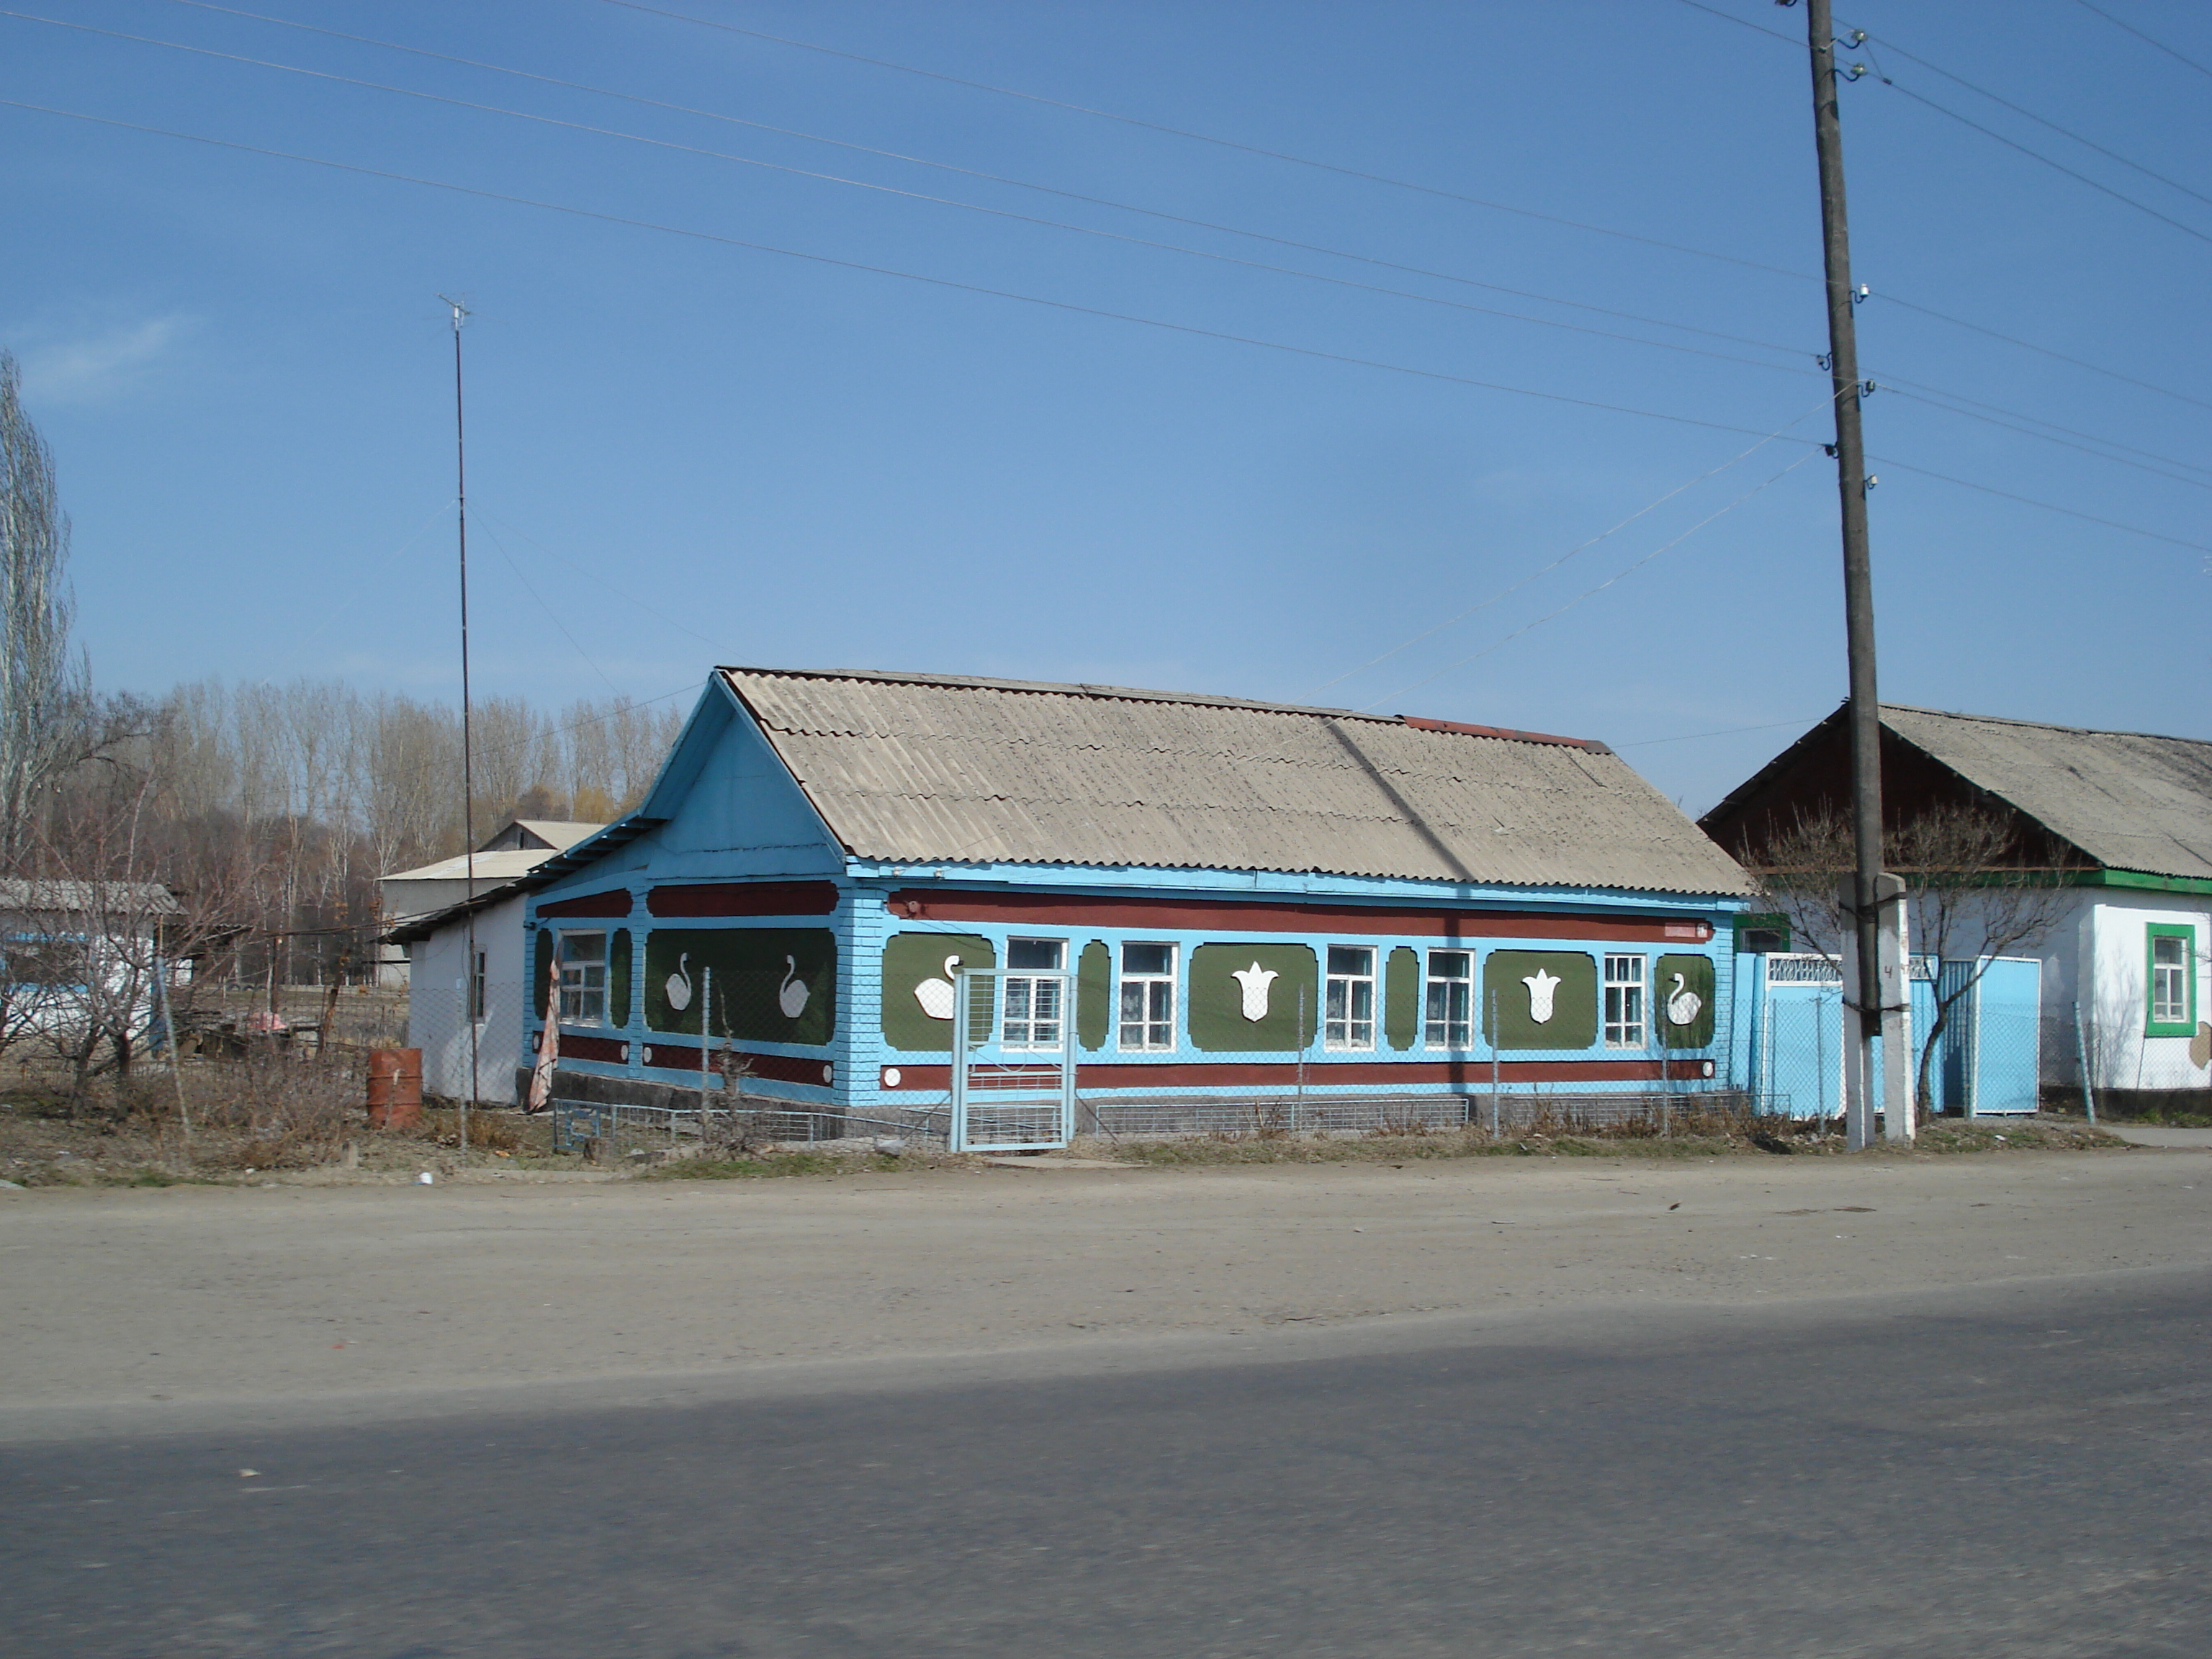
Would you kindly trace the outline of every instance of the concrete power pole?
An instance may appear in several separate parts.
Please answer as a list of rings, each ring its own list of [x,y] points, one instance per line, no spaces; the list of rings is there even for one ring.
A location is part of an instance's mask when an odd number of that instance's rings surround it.
[[[1806,0],[1820,200],[1841,514],[1849,679],[1849,714],[1855,865],[1844,909],[1852,924],[1845,956],[1855,987],[1858,1030],[1846,1066],[1846,1125],[1850,1146],[1862,1149],[1872,1139],[1876,1039],[1880,1038],[1885,1139],[1908,1142],[1913,1136],[1907,970],[1904,957],[1902,884],[1883,873],[1881,742],[1875,623],[1866,504],[1869,486],[1860,416],[1863,388],[1858,375],[1831,0]]]

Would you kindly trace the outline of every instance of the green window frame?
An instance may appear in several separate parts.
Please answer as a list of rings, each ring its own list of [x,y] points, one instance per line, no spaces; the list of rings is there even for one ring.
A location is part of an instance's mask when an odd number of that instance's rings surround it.
[[[2146,1036],[2192,1036],[2196,1029],[2196,928],[2191,925],[2153,923],[2147,925],[2146,955]]]

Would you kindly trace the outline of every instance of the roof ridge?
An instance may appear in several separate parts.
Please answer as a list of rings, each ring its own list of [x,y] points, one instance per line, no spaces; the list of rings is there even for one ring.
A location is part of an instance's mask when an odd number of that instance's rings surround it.
[[[1058,683],[896,671],[778,669],[720,664],[714,672],[726,675],[806,680],[845,680],[1098,698],[1103,700],[1169,703],[1350,720],[1436,732],[1589,749],[1607,749],[1601,741],[1404,714],[1382,715],[1337,707],[1278,702],[1218,695],[1126,687],[1091,683]]]
[[[1883,713],[1893,711],[1928,715],[1943,719],[2014,726],[2086,736],[2120,736],[2212,747],[2212,739],[2111,728],[2086,727],[2057,723],[1939,709],[1885,701],[1879,705]]]

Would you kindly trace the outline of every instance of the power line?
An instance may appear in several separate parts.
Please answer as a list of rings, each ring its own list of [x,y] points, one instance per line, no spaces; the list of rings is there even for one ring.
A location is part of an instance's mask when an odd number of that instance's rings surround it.
[[[2212,245],[2212,235],[2140,201],[1906,88],[1876,70],[1875,78],[1898,93],[2054,170],[2201,241]]]
[[[515,68],[214,3],[214,0],[173,0],[173,3],[687,115],[1162,221],[1597,315],[1793,355],[1798,347],[1487,282],[1461,275],[1138,205],[932,159]],[[1883,293],[1875,295],[1936,319],[2181,401],[2212,409],[2202,400]],[[1795,39],[1729,15],[1698,0],[1681,0],[1697,9],[1797,47]]]
[[[1792,422],[1770,434],[1736,455],[1677,485],[1613,525],[1572,547],[1545,564],[1486,599],[1408,637],[1371,659],[1315,687],[1314,696],[1375,667],[1407,648],[1504,599],[1699,483],[1736,465],[1827,404],[1830,399],[1824,398]]]
[[[1551,611],[1535,618],[1481,650],[1462,658],[1362,708],[1362,714],[1421,688],[1434,680],[1493,653],[1615,585],[1781,479],[1814,457],[1815,451],[1810,450],[1774,474],[1613,575]]]
[[[1883,50],[1913,63],[2102,155],[2208,205],[2212,205],[2212,196],[2208,196],[1978,85],[1901,47],[1889,38],[1869,36],[1863,38],[1880,43]]]
[[[1722,736],[1808,726],[1824,717],[1824,714],[1782,721],[1731,728],[1608,745],[1616,750],[1703,739]]]
[[[1607,317],[1793,355],[1804,348],[1698,326],[1476,279],[1456,273],[1386,259],[1322,244],[1310,243],[1240,227],[1177,214],[934,160],[906,152],[879,148],[705,109],[449,54],[213,3],[213,0],[173,0],[173,3],[298,30],[520,79],[687,115],[910,165],[1169,222],[1357,263]],[[231,56],[194,47],[177,48],[221,57]],[[1034,222],[1056,224],[1060,222],[1038,220]],[[89,30],[89,25],[66,25]],[[299,70],[307,75],[321,72]],[[944,198],[921,197],[933,201]],[[145,37],[125,36],[137,40]]]
[[[482,199],[775,255],[865,274],[891,276],[951,291],[1001,299],[1044,308],[1391,374],[1748,436],[1765,436],[1758,428],[1534,389],[1109,310],[749,240],[709,232],[395,172],[14,100],[0,99],[0,107],[9,107],[398,183],[411,184]],[[2212,552],[2212,544],[2197,544],[1893,461],[1885,465],[2194,550]]]
[[[2141,448],[2063,426],[2039,416],[1972,398],[1947,389],[1897,377],[1877,369],[1869,373],[1878,376],[1878,385],[1882,391],[1911,390],[1999,416],[2039,426],[2069,437],[2141,458],[2212,476],[2212,467]],[[2091,449],[2084,453],[2102,453],[2100,450]],[[1954,410],[1953,413],[1966,413],[1966,410]]]
[[[706,635],[637,599],[624,584],[612,591],[662,623],[701,641],[719,653],[730,650],[728,643]],[[598,583],[598,574],[510,521],[479,509],[479,517],[504,528],[548,556],[556,559]],[[600,592],[607,591],[602,583]]]
[[[483,199],[797,259],[833,268],[916,282],[928,286],[1345,365],[1610,412],[1749,436],[1762,435],[1757,428],[1526,387],[1115,311],[781,246],[693,228],[223,139],[3,98],[1,106],[370,177],[428,187]]]
[[[1118,233],[624,131],[396,85],[2,9],[0,15],[410,98],[753,167],[1103,240],[1374,294],[1715,360],[1800,374],[1808,371],[1675,342],[1651,340],[1583,325],[1488,307]]]
[[[2212,77],[2212,69],[2197,61],[2087,0],[2076,0],[2078,3],[2114,26],[2132,35],[2201,74]]]
[[[2212,402],[2127,374],[1913,302],[1876,290],[1870,296],[1907,309],[1953,326],[1978,333],[2008,344],[2200,408],[2212,410]]]
[[[605,3],[660,17],[930,79],[1254,155],[1444,199],[1781,276],[1801,277],[1804,273],[1735,256],[1565,217],[1164,124],[787,37],[642,3],[642,0],[605,0]]]
[[[1933,471],[1893,459],[1869,454],[1868,460],[1894,470],[1909,472],[1984,494],[2200,552],[2212,553],[2212,544],[2200,544],[2111,520]]]
[[[2212,491],[2212,480],[2196,479],[2142,462],[2116,455],[2006,419],[1955,406],[1940,398],[1902,389],[1894,383],[1882,385],[1881,389],[1895,396],[1938,410],[2027,435],[2051,444],[2194,487]]]
[[[1942,322],[2119,381],[2199,407],[2212,409],[2209,402],[2030,342],[1891,295],[1878,292],[1874,295]],[[1791,36],[1740,17],[1700,0],[1679,0],[1680,3],[1707,15],[1781,42],[1796,52],[1803,44]]]

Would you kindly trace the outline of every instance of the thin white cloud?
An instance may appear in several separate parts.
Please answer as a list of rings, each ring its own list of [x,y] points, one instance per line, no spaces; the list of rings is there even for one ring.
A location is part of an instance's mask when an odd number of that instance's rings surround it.
[[[134,389],[149,369],[167,356],[185,328],[181,319],[167,315],[92,336],[29,347],[21,354],[23,393],[27,402],[76,403],[96,401]]]

